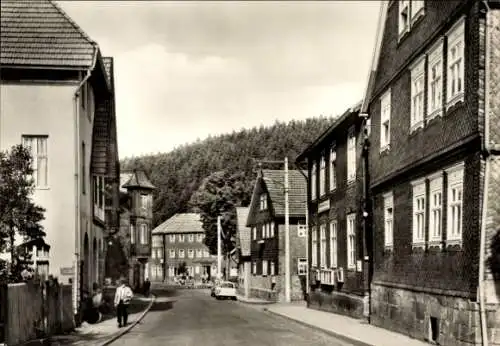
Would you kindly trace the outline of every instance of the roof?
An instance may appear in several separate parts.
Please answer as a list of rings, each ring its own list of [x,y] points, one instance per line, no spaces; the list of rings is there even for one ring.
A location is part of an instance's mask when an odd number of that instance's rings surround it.
[[[103,62],[106,75],[107,80],[108,78],[108,82],[111,86],[113,83],[112,84],[113,74],[113,64],[114,62],[112,57],[103,57]]]
[[[133,173],[131,172],[127,172],[129,173],[120,173],[120,191],[126,192],[128,190],[122,186],[129,181]]]
[[[59,66],[78,68],[88,68],[92,66],[97,47],[95,43],[57,4],[49,0],[2,0],[0,5],[1,23],[0,39],[1,43],[0,65],[9,65],[52,66]]]
[[[128,189],[132,188],[151,189],[156,189],[156,188],[150,181],[146,174],[143,170],[139,170],[135,169],[131,174],[129,179],[126,183],[122,185],[122,187]]]
[[[202,225],[200,214],[196,213],[178,213],[173,216],[155,228],[152,232],[152,234],[159,234],[182,233],[198,233],[205,232]]]
[[[23,243],[18,246],[18,248],[28,248],[34,246],[40,247],[43,248],[50,249],[50,245],[49,245],[45,242],[43,238],[36,238]]]
[[[274,211],[274,217],[281,217],[285,216],[284,174],[284,170],[263,170],[259,173],[261,178],[257,179],[252,197],[251,208],[255,208],[257,205],[257,198],[256,194],[257,188],[257,184],[264,182],[267,191]],[[288,200],[289,204],[289,216],[305,217],[306,213],[306,196],[307,198],[306,181],[304,175],[298,170],[289,170],[289,196]]]
[[[339,117],[334,121],[332,125],[328,128],[312,143],[296,158],[296,162],[302,162],[306,156],[326,139],[332,132],[336,130],[336,128],[347,120],[351,115],[359,112],[362,105],[362,100],[355,105],[347,110]]]
[[[236,207],[237,219],[237,229],[240,246],[242,256],[250,256],[251,252],[250,246],[251,240],[251,230],[248,226],[247,228],[246,224],[250,208],[248,207]]]

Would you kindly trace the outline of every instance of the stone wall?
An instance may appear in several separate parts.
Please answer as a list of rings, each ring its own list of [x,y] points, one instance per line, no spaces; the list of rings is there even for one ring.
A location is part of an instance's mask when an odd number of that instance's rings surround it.
[[[309,308],[340,314],[355,318],[362,319],[363,315],[364,301],[363,297],[341,292],[330,292],[332,293],[323,292],[318,289],[310,292],[309,294],[307,303]]]
[[[422,340],[429,341],[433,339],[443,346],[461,346],[480,345],[481,339],[481,333],[478,303],[466,298],[412,291],[405,289],[372,284],[372,303],[371,324],[391,330]],[[500,345],[500,330],[494,327],[496,322],[500,320],[500,309],[495,310],[495,306],[487,306],[487,321],[490,346]]]

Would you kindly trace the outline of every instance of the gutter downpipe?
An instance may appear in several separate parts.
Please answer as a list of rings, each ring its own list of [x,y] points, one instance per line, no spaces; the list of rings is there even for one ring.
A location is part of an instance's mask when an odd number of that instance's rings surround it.
[[[482,346],[488,346],[488,335],[485,305],[485,294],[484,290],[485,274],[486,227],[488,212],[488,208],[490,165],[491,156],[492,154],[490,144],[490,126],[489,120],[490,105],[489,103],[490,97],[490,34],[488,16],[490,9],[487,0],[482,1],[486,8],[485,25],[485,91],[484,104],[484,141],[482,151],[485,162],[482,212],[480,242],[479,265],[478,288],[481,334]]]
[[[79,120],[80,116],[79,105],[80,90],[88,80],[97,63],[98,49],[97,43],[93,42],[92,44],[94,49],[92,65],[87,71],[86,75],[78,85],[74,93],[74,108],[75,140],[74,144],[75,156],[74,168],[75,198],[75,242],[74,271],[73,286],[74,302],[73,311],[75,315],[77,314],[79,305],[78,292],[80,283],[79,276],[79,264],[81,236],[80,201],[80,193],[81,195],[79,178],[80,154],[79,144],[80,140],[79,131],[80,131]]]

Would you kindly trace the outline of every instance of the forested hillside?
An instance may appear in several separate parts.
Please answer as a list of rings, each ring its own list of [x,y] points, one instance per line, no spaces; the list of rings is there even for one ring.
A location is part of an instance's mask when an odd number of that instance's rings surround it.
[[[154,201],[154,227],[176,213],[189,211],[188,203],[192,195],[198,188],[204,178],[217,171],[225,170],[231,174],[243,171],[247,184],[253,184],[256,174],[256,160],[283,160],[285,156],[289,157],[290,169],[294,168],[293,163],[295,159],[303,150],[332,124],[333,118],[320,117],[286,123],[278,122],[269,127],[255,128],[209,138],[179,147],[167,153],[124,159],[121,163],[122,172],[139,166],[145,169],[153,183],[157,188]],[[250,200],[251,188],[246,200]]]

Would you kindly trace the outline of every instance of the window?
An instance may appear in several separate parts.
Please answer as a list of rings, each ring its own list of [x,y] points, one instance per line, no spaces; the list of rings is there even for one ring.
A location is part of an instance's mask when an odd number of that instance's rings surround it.
[[[355,180],[356,176],[356,144],[355,127],[353,126],[348,130],[347,149],[347,181],[351,181]]]
[[[317,194],[316,187],[316,163],[314,162],[312,163],[311,174],[311,178],[310,176],[311,184],[311,199],[314,200],[316,199],[316,192]]]
[[[210,256],[209,251],[207,250],[203,250],[204,257],[207,258]]]
[[[297,231],[298,238],[299,237],[306,237],[307,231],[307,225],[302,224],[298,224]]]
[[[194,242],[194,234],[189,234],[188,237],[188,241],[190,242]]]
[[[436,174],[429,177],[428,176],[429,182],[430,213],[429,218],[429,242],[434,243],[440,244],[442,239],[442,208],[443,200],[442,196],[443,192],[443,184],[442,171]]]
[[[130,238],[131,244],[135,244],[136,240],[135,227],[133,224],[130,224]]]
[[[81,146],[81,182],[82,194],[86,194],[86,193],[87,183],[86,185],[87,179],[86,160],[86,149],[85,142],[82,141]]]
[[[257,238],[257,231],[256,227],[252,227],[252,236],[253,240],[256,240]]]
[[[326,225],[322,224],[324,225],[320,225],[320,266],[323,267],[321,268],[326,267]]]
[[[141,224],[140,242],[140,244],[145,245],[149,243],[148,225],[146,224]]]
[[[383,151],[389,148],[390,144],[390,129],[391,107],[391,91],[389,90],[381,97],[381,120],[380,143],[380,150]]]
[[[312,231],[312,238],[311,236],[312,241],[311,258],[312,266],[315,267],[317,266],[317,242],[317,227],[315,226],[313,226]]]
[[[307,273],[307,259],[305,258],[298,258],[297,261],[298,271],[298,275],[306,275]]]
[[[195,267],[195,274],[200,274],[200,267],[201,266],[197,265]]]
[[[447,80],[447,102],[448,108],[459,101],[463,101],[464,93],[464,36],[465,22],[463,18],[457,22],[446,35],[448,39],[447,50],[447,67],[448,71]]]
[[[175,253],[176,255],[175,249],[170,249],[169,252],[169,257],[171,258],[175,258]]]
[[[424,0],[411,0],[410,4],[411,8],[410,7],[411,13],[411,24],[413,25],[418,18],[422,15],[424,14],[424,6],[425,8]]]
[[[22,135],[22,145],[27,148],[30,152],[32,158],[32,162],[31,167],[33,171],[32,176],[36,188],[48,188],[48,171],[47,144],[48,136],[40,136]]]
[[[325,186],[326,180],[325,182],[326,176],[326,166],[325,159],[324,155],[323,155],[320,160],[320,168],[319,177],[320,181],[319,182],[320,196],[323,196],[325,193]]]
[[[179,258],[184,258],[185,256],[185,250],[183,249],[179,249]]]
[[[204,238],[204,235],[202,233],[198,233],[200,234],[197,234],[197,241],[200,243],[202,243]]]
[[[252,264],[252,274],[255,275],[257,274],[257,264],[258,263],[254,262]]]
[[[261,237],[262,239],[266,238],[267,227],[266,227],[267,225],[266,224],[262,224],[261,227]]]
[[[442,114],[442,103],[443,75],[443,40],[441,37],[428,52],[428,90],[427,113],[427,118],[431,119]]]
[[[161,235],[153,235],[152,238],[152,246],[155,247],[162,247],[163,245],[163,239]]]
[[[262,274],[263,276],[267,276],[268,274],[268,262],[267,260],[263,260],[262,263]]]
[[[179,241],[180,242],[184,242],[185,238],[184,234],[180,234],[178,235]]]
[[[276,276],[275,268],[275,264],[272,260],[270,263],[270,275],[274,276],[275,274]]]
[[[331,191],[335,189],[337,184],[336,180],[336,146],[332,144],[332,147],[330,151],[330,160],[329,181],[329,186]]]
[[[391,249],[393,246],[393,207],[394,209],[393,202],[393,193],[389,192],[383,196],[384,200],[384,243],[386,249]]]
[[[447,216],[447,242],[450,244],[461,244],[462,240],[462,230],[463,208],[463,193],[464,171],[464,164],[461,163],[446,170],[448,183],[447,190],[448,195],[447,200],[448,209]]]
[[[105,180],[104,176],[93,176],[93,185],[94,207],[94,216],[104,221],[105,197]]]
[[[203,253],[202,249],[197,249],[196,251],[196,255],[198,258],[202,258],[203,257]]]
[[[330,267],[335,269],[338,265],[338,252],[337,231],[337,222],[338,221],[334,220],[330,222]]]
[[[171,243],[175,243],[175,234],[170,234],[169,237],[169,239]]]
[[[356,231],[355,222],[356,218],[355,214],[349,214],[347,217],[347,254],[348,258],[347,265],[349,269],[356,269]]]
[[[408,0],[400,0],[399,3],[399,35],[401,36],[408,32],[410,28],[410,1]]]
[[[190,258],[194,258],[194,250],[192,249],[188,249],[188,257]]]
[[[267,194],[264,193],[260,195],[260,210],[264,210],[267,209]]]
[[[425,219],[426,197],[426,185],[424,179],[420,179],[411,183],[413,191],[413,247],[423,247],[425,244]]]
[[[420,127],[423,127],[424,123],[424,101],[425,67],[425,55],[422,55],[411,67],[411,123],[410,130],[413,131]]]

